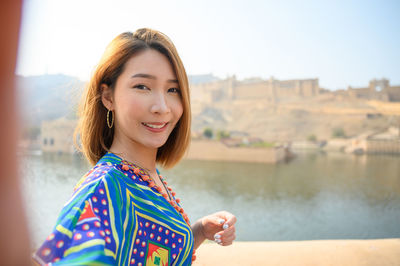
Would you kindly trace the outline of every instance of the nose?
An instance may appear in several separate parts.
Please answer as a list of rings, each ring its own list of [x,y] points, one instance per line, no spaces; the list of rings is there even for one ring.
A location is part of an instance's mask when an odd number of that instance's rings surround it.
[[[153,113],[157,113],[161,114],[168,113],[171,111],[166,97],[167,96],[162,93],[155,93],[154,96],[153,102],[151,106],[151,112]]]

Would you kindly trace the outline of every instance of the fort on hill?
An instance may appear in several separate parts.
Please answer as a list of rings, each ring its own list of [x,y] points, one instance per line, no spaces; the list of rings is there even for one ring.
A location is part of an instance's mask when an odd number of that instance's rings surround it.
[[[344,90],[331,91],[320,87],[318,79],[279,80],[271,77],[270,79],[252,78],[238,80],[233,76],[221,80],[211,75],[190,76],[193,139],[201,138],[205,129],[212,130],[215,138],[222,131],[230,137],[230,143],[237,145],[239,142],[246,145],[259,141],[263,144],[275,144],[311,140],[319,142],[327,141],[340,137],[347,140],[354,139],[357,145],[353,145],[355,150],[362,148],[363,139],[358,136],[365,136],[369,139],[381,136],[391,128],[400,128],[400,86],[391,86],[388,79],[371,80],[366,88],[357,88],[349,87]],[[32,86],[38,83],[35,78],[27,80],[21,84],[20,95],[36,95],[32,92],[43,91],[45,95],[49,96],[47,101],[38,101],[34,96],[24,103],[29,109],[34,121],[38,123],[43,122],[39,130],[40,138],[36,133],[34,138],[44,151],[59,151],[68,152],[73,151],[71,141],[65,142],[72,131],[76,122],[76,116],[68,115],[76,104],[72,99],[61,106],[69,106],[71,110],[55,113],[53,108],[48,108],[48,103],[59,103],[68,98],[66,93],[73,90],[68,82],[61,82],[48,85]],[[58,98],[50,97],[55,89],[60,92]],[[391,134],[398,142],[400,133]],[[53,121],[49,121],[62,116],[69,118]],[[38,111],[47,111],[52,113],[42,113]],[[46,75],[43,80],[49,80]],[[378,140],[374,139],[375,145]]]
[[[209,77],[203,76],[203,82],[191,82],[191,91],[193,122],[192,129],[199,134],[206,128],[210,128],[215,131],[222,130],[262,139],[269,142],[280,142],[304,140],[308,139],[327,140],[333,138],[336,131],[342,132],[344,137],[355,137],[368,131],[379,132],[385,131],[390,127],[400,127],[400,86],[391,86],[388,79],[370,80],[368,87],[360,88],[349,87],[343,90],[332,91],[320,87],[318,79],[279,80],[272,77],[267,80],[259,78],[252,78],[240,80],[233,76],[220,80],[216,80]]]
[[[313,97],[326,94],[330,94],[341,98],[356,99],[374,100],[390,102],[400,102],[400,86],[390,86],[389,80],[385,79],[375,80],[371,80],[368,87],[362,88],[353,88],[350,86],[345,90],[332,91],[320,88],[318,79],[277,80],[272,77],[268,80],[264,80],[260,78],[256,78],[246,79],[242,81],[237,80],[235,75],[222,80],[214,80],[210,82],[202,83],[191,83],[192,99],[207,103],[217,102],[223,100],[262,100],[274,103],[284,99],[289,99],[295,97]]]
[[[264,80],[257,78],[246,79],[242,81],[238,81],[234,75],[225,79],[206,83],[192,85],[191,90],[193,99],[208,102],[214,102],[224,100],[266,100],[270,102],[275,102],[279,99],[295,96],[310,97],[318,95],[320,91],[318,79],[297,80],[288,80],[282,81],[275,79],[272,77],[268,80]]]

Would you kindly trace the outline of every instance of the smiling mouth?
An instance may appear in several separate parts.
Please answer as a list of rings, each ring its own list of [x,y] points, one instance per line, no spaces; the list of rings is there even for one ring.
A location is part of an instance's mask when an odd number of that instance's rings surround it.
[[[145,126],[155,129],[160,129],[166,126],[169,123],[141,123]]]

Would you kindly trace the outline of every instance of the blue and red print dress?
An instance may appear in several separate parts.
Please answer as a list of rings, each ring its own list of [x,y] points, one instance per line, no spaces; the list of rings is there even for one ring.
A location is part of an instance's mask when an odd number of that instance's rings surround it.
[[[175,199],[169,202],[166,195],[162,195],[156,187],[150,186],[143,170],[135,167],[114,154],[108,152],[79,182],[76,186],[72,197],[63,208],[53,231],[34,255],[35,261],[42,265],[191,265],[193,249],[193,235],[186,216]]]

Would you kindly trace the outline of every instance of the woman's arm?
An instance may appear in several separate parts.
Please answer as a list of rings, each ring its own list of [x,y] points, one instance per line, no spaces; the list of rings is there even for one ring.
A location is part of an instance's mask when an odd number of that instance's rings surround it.
[[[194,249],[196,249],[203,243],[205,239],[212,240],[223,246],[231,245],[236,237],[235,233],[235,229],[236,217],[232,214],[225,211],[221,211],[201,218],[194,223],[191,227],[194,237]]]
[[[196,249],[204,242],[206,238],[203,232],[202,225],[202,219],[198,219],[194,224],[193,223],[191,227],[194,237],[194,249]]]

